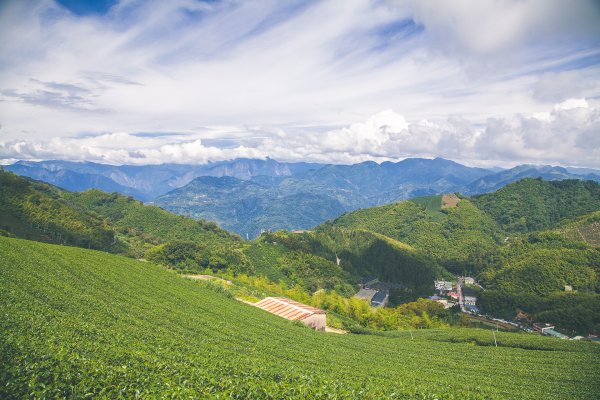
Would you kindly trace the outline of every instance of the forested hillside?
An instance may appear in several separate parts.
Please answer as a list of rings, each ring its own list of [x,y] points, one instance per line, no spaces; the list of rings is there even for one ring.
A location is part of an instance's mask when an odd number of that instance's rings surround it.
[[[71,193],[48,184],[20,177],[8,172],[0,171],[0,228],[5,234],[31,239],[126,254],[136,257],[142,257],[145,251],[158,244],[173,240],[187,240],[215,246],[240,241],[238,237],[219,228],[216,224],[204,221],[197,221],[174,215],[157,207],[147,206],[134,199],[114,193],[110,194],[95,190],[78,193]]]
[[[547,182],[536,179],[526,179],[505,187],[497,192],[472,198],[461,198],[456,205],[444,206],[441,196],[421,198],[385,206],[360,210],[344,215],[317,228],[316,232],[329,232],[337,229],[370,230],[407,243],[424,254],[432,257],[449,271],[459,274],[475,275],[485,288],[478,293],[478,305],[485,313],[509,319],[519,316],[525,319],[555,323],[564,329],[579,333],[600,332],[600,251],[598,247],[600,236],[598,211],[600,207],[600,187],[596,182],[568,181]]]
[[[420,198],[384,206],[359,210],[341,216],[318,227],[316,231],[327,232],[337,227],[369,230],[411,245],[432,257],[451,272],[460,273],[466,272],[471,273],[480,271],[486,267],[488,260],[487,256],[495,251],[501,236],[497,225],[487,214],[476,207],[467,199],[463,199],[454,207],[442,208],[442,195],[432,197]]]
[[[527,232],[543,230],[555,227],[562,220],[579,216],[600,210],[600,185],[592,181],[571,180],[555,181],[546,181],[539,179],[525,179],[509,185],[493,193],[486,194],[472,197],[472,200],[477,206],[488,214],[507,232]]]
[[[279,244],[287,249],[316,255],[333,263],[337,263],[356,282],[362,277],[369,275],[377,276],[383,281],[401,284],[404,288],[404,298],[413,299],[429,295],[433,288],[433,279],[445,276],[446,272],[433,258],[409,245],[368,230],[338,228],[327,230],[318,230],[314,232],[296,233],[279,232],[272,234],[263,234],[260,240]]]
[[[52,243],[62,243],[82,247],[112,251],[116,248],[115,235],[109,224],[99,217],[86,212],[80,209],[69,206],[61,196],[63,191],[48,184],[29,180],[10,173],[0,171],[0,232],[6,235],[12,235],[28,239],[44,241]]]
[[[476,399],[553,397],[576,399],[596,398],[600,390],[596,360],[600,355],[598,346],[590,343],[569,342],[522,334],[496,333],[498,348],[490,331],[474,330],[418,331],[384,337],[369,335],[336,335],[312,331],[235,300],[203,283],[184,279],[158,266],[106,253],[0,237],[0,303],[3,313],[0,323],[0,398],[94,397],[189,398],[223,397],[242,398],[449,398]]]

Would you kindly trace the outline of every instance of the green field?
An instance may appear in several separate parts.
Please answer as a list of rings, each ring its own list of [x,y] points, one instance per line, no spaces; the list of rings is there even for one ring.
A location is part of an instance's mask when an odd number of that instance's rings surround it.
[[[0,398],[269,398],[426,398],[435,399],[496,398],[537,398],[592,399],[600,396],[599,346],[589,343],[569,342],[522,334],[497,333],[499,347],[494,347],[492,333],[484,330],[417,331],[412,339],[408,332],[380,336],[366,335],[339,335],[316,332],[270,315],[215,291],[203,284],[186,279],[155,265],[101,252],[0,237],[0,347]]]

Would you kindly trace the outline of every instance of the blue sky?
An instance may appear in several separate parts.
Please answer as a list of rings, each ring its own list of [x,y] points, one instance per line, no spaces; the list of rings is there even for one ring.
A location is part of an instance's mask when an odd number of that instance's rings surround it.
[[[11,0],[0,3],[0,66],[0,160],[33,159],[63,159],[118,163],[203,162],[241,157],[270,157],[278,159],[344,163],[440,156],[473,165],[555,164],[600,167],[600,4],[596,1],[570,0],[338,1],[200,1],[196,0],[142,1]]]

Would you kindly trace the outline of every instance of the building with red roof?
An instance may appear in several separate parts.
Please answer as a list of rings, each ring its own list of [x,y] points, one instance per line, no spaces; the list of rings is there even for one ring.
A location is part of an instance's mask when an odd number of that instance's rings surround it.
[[[292,321],[300,321],[304,324],[316,330],[325,330],[326,324],[326,313],[322,310],[286,298],[278,297],[268,297],[255,304],[255,306],[273,314]]]

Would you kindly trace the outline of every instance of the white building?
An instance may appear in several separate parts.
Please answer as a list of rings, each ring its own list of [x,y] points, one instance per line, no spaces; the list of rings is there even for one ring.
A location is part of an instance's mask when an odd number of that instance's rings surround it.
[[[448,281],[434,281],[435,290],[440,291],[452,291],[453,287],[452,282]]]
[[[464,296],[464,304],[467,305],[475,306],[477,298],[474,296]]]

